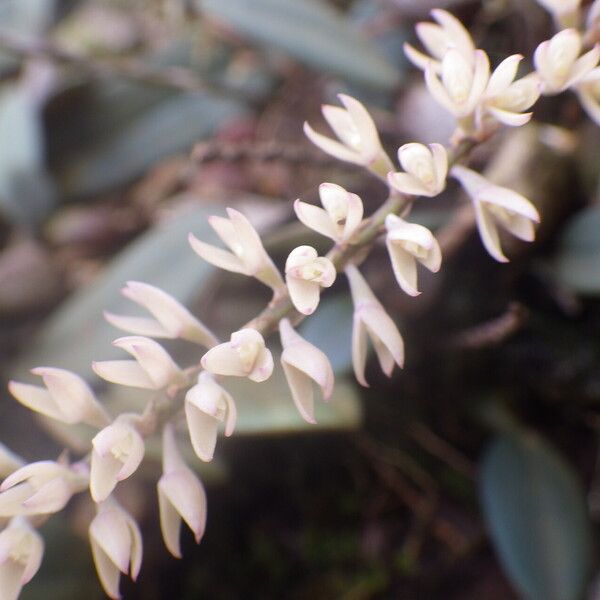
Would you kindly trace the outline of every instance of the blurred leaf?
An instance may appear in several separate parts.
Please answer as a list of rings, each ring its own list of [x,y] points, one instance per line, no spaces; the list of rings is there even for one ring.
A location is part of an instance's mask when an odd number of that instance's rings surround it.
[[[316,0],[254,0],[250,2],[243,0],[198,0],[201,9],[210,16],[223,22],[252,40],[264,45],[269,49],[276,48],[315,68],[345,77],[354,82],[381,89],[392,89],[399,83],[399,74],[378,52],[374,45],[359,32],[346,17],[327,4]]]
[[[160,159],[175,153],[187,150],[197,141],[210,135],[221,126],[244,112],[243,106],[236,101],[203,93],[181,95],[167,99],[158,105],[151,108],[105,143],[99,148],[94,149],[70,168],[65,181],[66,193],[75,196],[94,194],[130,181]]]
[[[301,324],[300,333],[309,341],[314,344],[328,356],[336,373],[342,373],[350,370],[352,363],[351,346],[353,311],[353,305],[349,294],[344,293],[331,297],[324,298],[319,304],[318,310]]]
[[[49,319],[13,368],[14,376],[21,377],[32,367],[38,365],[49,365],[70,369],[88,378],[92,375],[90,363],[94,360],[111,358],[120,354],[110,343],[118,336],[120,332],[104,321],[103,310],[126,314],[134,314],[134,305],[119,293],[126,280],[140,280],[162,288],[185,304],[197,294],[214,268],[199,259],[189,246],[187,240],[187,233],[193,230],[200,238],[207,237],[209,228],[207,218],[213,212],[209,205],[179,216],[149,231],[129,245],[94,283],[70,297]]]
[[[554,263],[554,272],[559,282],[566,287],[577,293],[594,295],[600,294],[600,207],[594,206],[580,211],[575,217],[568,222],[559,241],[559,245]]]
[[[569,466],[558,453],[536,434],[517,429],[510,433],[503,433],[493,441],[483,460],[481,496],[485,515],[495,545],[505,569],[515,585],[525,597],[531,600],[576,600],[580,598],[588,578],[591,556],[591,526],[588,519],[584,495],[575,475]]]

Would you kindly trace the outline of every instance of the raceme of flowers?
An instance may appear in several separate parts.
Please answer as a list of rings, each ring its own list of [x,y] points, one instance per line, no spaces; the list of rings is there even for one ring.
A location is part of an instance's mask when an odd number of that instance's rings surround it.
[[[274,299],[256,319],[232,332],[228,341],[220,341],[201,320],[167,292],[144,282],[126,281],[122,294],[147,313],[147,317],[106,313],[107,322],[127,334],[113,341],[128,357],[97,361],[91,366],[100,379],[115,384],[153,392],[144,412],[110,415],[86,380],[67,370],[44,366],[33,369],[44,385],[10,381],[9,390],[20,403],[43,416],[70,425],[82,424],[95,430],[88,455],[73,464],[65,457],[28,464],[0,443],[0,519],[9,519],[0,536],[0,588],[5,599],[17,599],[22,587],[37,573],[45,547],[35,528],[38,515],[49,515],[63,509],[73,496],[88,490],[96,510],[89,527],[90,545],[101,585],[110,598],[118,598],[121,575],[137,578],[142,563],[143,539],[135,519],[117,501],[118,492],[143,464],[148,436],[162,437],[162,473],[156,487],[160,527],[166,548],[175,557],[181,557],[179,538],[182,523],[190,529],[198,543],[204,535],[208,501],[201,481],[179,452],[180,428],[188,435],[195,454],[202,461],[213,460],[220,432],[230,437],[235,431],[237,415],[236,400],[228,391],[228,379],[237,376],[256,386],[269,379],[276,368],[281,368],[300,417],[312,425],[318,421],[319,399],[329,401],[334,387],[334,372],[327,355],[303,337],[295,325],[316,311],[322,294],[333,285],[348,288],[353,302],[352,365],[357,381],[364,387],[370,346],[382,370],[388,376],[404,364],[405,348],[399,328],[370,287],[358,265],[378,237],[386,242],[392,274],[401,290],[412,297],[420,294],[419,278],[424,271],[435,273],[442,267],[442,249],[431,230],[409,219],[413,203],[429,203],[446,190],[449,176],[457,181],[470,201],[484,249],[497,261],[507,262],[503,234],[532,242],[541,216],[532,202],[517,192],[498,185],[463,164],[440,142],[427,145],[409,141],[398,148],[396,166],[383,145],[374,119],[361,101],[342,93],[339,106],[323,105],[323,116],[335,136],[331,137],[304,123],[305,134],[323,152],[366,169],[388,187],[389,199],[367,218],[361,197],[330,181],[319,186],[320,207],[297,198],[293,206],[298,221],[331,242],[331,251],[321,256],[313,246],[302,245],[290,251],[282,271],[270,257],[249,217],[232,208],[208,220],[225,248],[188,236],[191,247],[202,259],[223,270],[253,278],[272,289]],[[405,44],[405,54],[424,74],[426,85],[433,99],[456,119],[456,130],[450,141],[455,150],[465,139],[474,144],[485,140],[501,126],[525,126],[539,97],[574,90],[586,112],[600,125],[600,49],[585,42],[600,25],[600,0],[589,7],[587,30],[578,29],[583,12],[578,0],[538,0],[552,15],[560,31],[539,45],[530,62],[518,53],[504,58],[492,70],[487,52],[478,48],[467,30],[453,15],[439,8],[431,12],[435,23],[418,23],[415,30],[424,50]],[[206,349],[198,364],[182,368],[156,339],[186,340]],[[278,331],[282,349],[276,362],[268,337]],[[523,63],[532,63],[536,70],[522,77],[517,74]]]

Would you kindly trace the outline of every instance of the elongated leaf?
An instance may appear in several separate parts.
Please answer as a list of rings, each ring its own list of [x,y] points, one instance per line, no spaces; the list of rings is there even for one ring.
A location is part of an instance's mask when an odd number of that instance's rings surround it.
[[[578,293],[593,295],[600,295],[600,207],[590,207],[580,212],[567,224],[562,235],[554,263],[554,269],[555,275],[561,284]]]
[[[317,0],[221,0],[199,0],[199,5],[206,14],[225,23],[250,39],[263,45],[268,49],[277,48],[286,52],[297,59],[317,69],[334,73],[360,84],[381,89],[391,89],[399,83],[398,72],[386,62],[371,43],[341,14],[328,5]]]
[[[591,556],[590,524],[581,487],[570,467],[555,450],[535,434],[523,430],[512,433],[499,435],[492,443],[483,461],[481,496],[484,511],[496,549],[509,576],[525,598],[532,600],[576,600],[580,598],[587,580]]]

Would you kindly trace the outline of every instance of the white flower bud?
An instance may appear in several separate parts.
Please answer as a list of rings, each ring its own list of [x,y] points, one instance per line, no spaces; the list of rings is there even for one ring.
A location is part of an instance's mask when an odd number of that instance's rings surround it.
[[[387,376],[391,376],[395,364],[402,368],[404,361],[404,346],[402,338],[395,324],[371,290],[368,284],[355,266],[349,265],[345,270],[350,286],[354,307],[352,342],[352,354],[353,366],[356,378],[361,385],[368,387],[364,374],[367,356],[367,337],[370,338],[382,369]]]
[[[483,109],[498,121],[509,126],[522,126],[531,119],[531,113],[521,112],[531,107],[537,100],[541,92],[541,82],[537,74],[531,74],[514,82],[519,64],[524,57],[518,54],[510,56],[500,63],[491,76],[484,96]]]
[[[281,357],[281,363],[296,406],[302,417],[309,423],[316,423],[314,415],[314,401],[313,382],[317,384],[321,389],[324,400],[328,400],[332,394],[334,382],[334,375],[329,359],[321,350],[308,342],[293,329],[288,319],[282,319],[279,324],[279,329],[283,351]]]
[[[92,447],[90,481],[90,491],[94,501],[100,502],[106,499],[119,482],[131,476],[138,468],[144,456],[145,450],[144,441],[134,424],[134,419],[131,415],[123,414],[116,421],[99,432],[92,440]]]
[[[344,108],[328,105],[321,107],[324,117],[337,137],[339,141],[334,140],[316,132],[306,121],[304,125],[304,132],[310,140],[314,144],[326,153],[340,160],[366,167],[377,176],[383,177],[394,167],[383,149],[376,127],[370,115],[362,103],[349,95],[339,94],[338,96]]]
[[[456,48],[451,48],[445,53],[441,66],[441,81],[436,72],[435,65],[430,62],[425,69],[425,79],[427,87],[435,100],[458,119],[469,117],[474,113],[481,99],[489,80],[489,60],[485,52],[477,49],[474,54],[474,61],[472,65]]]
[[[229,251],[208,244],[197,239],[193,234],[189,234],[189,242],[195,252],[206,261],[221,269],[254,277],[264,284],[272,288],[276,294],[283,288],[283,281],[280,274],[267,253],[257,232],[245,216],[235,209],[227,208],[228,218],[213,216],[208,221],[219,237],[228,247]]]
[[[85,490],[88,485],[88,475],[80,468],[75,468],[59,463],[51,461],[40,461],[26,465],[14,472],[5,479],[0,487],[0,517],[24,515],[51,514],[62,510],[74,494]]]
[[[317,252],[312,246],[300,246],[291,251],[287,259],[285,267],[286,281],[291,300],[297,310],[303,314],[308,315],[312,314],[318,305],[320,297],[320,291],[322,287],[329,287],[334,283],[336,276],[336,271],[332,262],[327,257],[319,257]]]
[[[448,165],[446,149],[441,145],[433,142],[429,147],[419,143],[409,143],[400,147],[398,151],[398,159],[405,172],[392,172],[388,174],[388,182],[390,186],[406,194],[433,197],[442,192],[445,188]]]
[[[23,586],[29,582],[35,575],[40,567],[44,551],[44,544],[42,538],[29,524],[23,517],[15,517],[9,524],[7,528],[0,532],[0,597],[4,600],[17,600]]]
[[[414,296],[420,294],[417,288],[417,261],[433,272],[437,272],[441,265],[441,252],[438,242],[428,229],[420,225],[407,222],[395,215],[390,214],[386,217],[385,224],[387,230],[386,243],[396,280],[402,289],[408,294]]]
[[[359,196],[349,192],[342,187],[332,183],[322,183],[319,187],[320,198],[324,209],[298,200],[294,202],[294,209],[299,220],[307,227],[339,243],[344,243],[349,239],[361,224],[363,215],[363,203]]]
[[[205,490],[199,479],[185,463],[182,458],[177,447],[174,431],[172,425],[167,425],[163,432],[163,473],[157,484],[161,530],[165,544],[173,556],[181,559],[180,539],[180,530],[182,519],[188,525],[194,534],[195,539],[198,544],[204,533],[207,514],[207,502]]]
[[[119,587],[120,575],[129,573],[131,577],[135,582],[141,567],[143,547],[140,529],[135,521],[116,501],[111,498],[98,505],[98,512],[89,527],[89,535],[92,553],[98,576],[104,590],[109,597],[116,600],[120,598]]]
[[[114,340],[113,345],[124,350],[133,356],[136,360],[124,360],[96,361],[92,363],[92,367],[96,374],[107,381],[121,385],[154,390],[162,389],[181,381],[183,376],[182,372],[165,349],[153,339],[140,336],[129,336]]]
[[[237,416],[235,404],[230,394],[214,380],[210,373],[203,371],[199,375],[197,384],[188,390],[185,399],[185,409],[186,419],[191,441],[195,452],[200,459],[207,462],[212,460],[214,453],[217,439],[218,429],[221,423],[225,422],[225,436],[231,436],[234,430]]]
[[[557,94],[575,85],[584,79],[596,66],[600,58],[600,49],[597,45],[591,50],[581,56],[582,38],[580,32],[574,29],[565,29],[554,36],[549,40],[542,42],[537,48],[534,54],[534,63],[538,74],[542,81],[542,93],[549,95]]]
[[[110,419],[105,410],[99,403],[87,383],[79,376],[69,371],[63,369],[47,367],[39,367],[32,370],[35,375],[41,376],[46,387],[42,387],[13,381],[9,382],[8,388],[12,395],[23,405],[46,416],[68,424],[85,423],[95,427],[102,427],[109,423]]]
[[[122,291],[124,296],[148,310],[154,318],[115,315],[108,312],[104,312],[106,320],[116,327],[133,334],[150,337],[175,339],[180,338],[209,347],[218,343],[217,339],[205,326],[174,298],[162,290],[149,284],[130,280]]]
[[[271,352],[265,346],[264,339],[260,333],[253,329],[246,328],[232,333],[229,342],[223,343],[211,349],[202,357],[201,362],[202,367],[211,373],[218,375],[246,377],[256,382],[263,382],[271,376],[273,368],[273,360]]]
[[[475,46],[469,33],[459,20],[447,11],[440,9],[434,9],[430,13],[437,23],[421,22],[416,25],[416,32],[421,42],[431,56],[418,51],[407,42],[404,46],[404,51],[406,56],[414,65],[423,70],[427,67],[428,63],[432,62],[437,73],[441,72],[441,62],[448,50],[454,47],[471,65],[474,60]]]
[[[498,228],[499,224],[513,235],[524,241],[533,241],[535,237],[535,231],[533,223],[539,223],[540,219],[538,212],[531,202],[525,197],[510,189],[495,185],[479,174],[465,167],[458,165],[451,168],[451,175],[457,179],[471,198],[474,207],[478,228],[483,244],[491,256],[500,262],[508,261],[501,248]]]

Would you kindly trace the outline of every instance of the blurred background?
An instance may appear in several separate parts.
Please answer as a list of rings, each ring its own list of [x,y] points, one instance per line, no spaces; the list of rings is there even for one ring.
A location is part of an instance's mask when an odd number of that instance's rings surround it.
[[[315,599],[572,600],[600,598],[595,585],[600,491],[598,432],[600,428],[600,285],[599,128],[584,115],[574,94],[540,100],[532,124],[502,133],[473,153],[472,165],[532,199],[544,217],[538,240],[532,245],[504,241],[512,263],[496,265],[479,243],[469,203],[452,183],[440,198],[417,201],[413,219],[436,230],[445,257],[440,274],[420,273],[423,295],[410,299],[397,287],[383,246],[377,246],[363,266],[364,273],[406,338],[407,367],[388,381],[371,360],[367,374],[371,387],[360,390],[350,374],[351,303],[342,277],[300,331],[330,356],[337,376],[335,398],[317,411],[318,426],[306,426],[295,409],[280,373],[265,384],[230,385],[240,413],[236,436],[219,440],[215,462],[201,466],[188,447],[189,459],[207,486],[209,506],[207,531],[200,546],[183,530],[183,561],[169,556],[160,538],[155,487],[160,472],[158,442],[150,440],[144,469],[119,487],[119,499],[139,520],[144,534],[144,563],[137,585],[122,578],[125,599]],[[327,244],[291,218],[294,198],[317,202],[317,184],[331,180],[361,195],[369,213],[385,198],[385,189],[364,171],[332,160],[311,146],[301,133],[304,120],[326,132],[319,107],[343,91],[361,99],[372,113],[391,156],[407,141],[447,143],[454,124],[426,93],[421,74],[403,59],[402,44],[414,40],[414,24],[438,6],[459,16],[495,65],[510,53],[523,53],[529,71],[534,48],[553,33],[551,18],[532,0],[0,0],[0,350],[3,386],[10,377],[33,381],[27,370],[38,365],[65,367],[87,377],[114,411],[142,408],[144,393],[102,388],[92,376],[90,361],[111,358],[119,332],[103,321],[102,311],[132,312],[118,291],[128,279],[147,281],[178,297],[222,337],[258,313],[269,298],[262,286],[204,264],[187,246],[187,234],[214,241],[205,218],[235,205],[262,231],[267,248],[281,266],[292,247],[307,242],[326,252]],[[41,528],[47,545],[43,567],[21,596],[24,600],[102,598],[86,539],[92,501],[81,496]],[[67,446],[75,458],[86,452],[92,432],[36,420],[3,390],[0,394],[0,441],[29,460],[54,459]],[[197,362],[202,351],[182,343],[168,347],[183,366]]]

